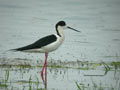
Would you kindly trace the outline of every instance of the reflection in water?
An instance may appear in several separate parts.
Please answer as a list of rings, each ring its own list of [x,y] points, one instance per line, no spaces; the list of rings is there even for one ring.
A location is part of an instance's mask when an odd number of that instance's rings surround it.
[[[71,23],[71,26],[75,27],[81,30],[83,32],[79,35],[71,31],[66,33],[66,41],[62,47],[62,48],[55,52],[50,55],[55,60],[48,60],[48,80],[47,84],[48,86],[48,90],[76,90],[78,89],[75,83],[76,81],[79,87],[83,89],[94,90],[100,89],[105,90],[119,90],[120,86],[120,47],[120,14],[119,10],[120,6],[120,0],[77,0],[20,0],[22,1],[16,0],[0,0],[0,90],[29,90],[31,89],[36,90],[40,90],[44,89],[44,85],[41,79],[40,72],[43,65],[43,60],[42,54],[37,54],[35,53],[31,55],[24,53],[16,52],[18,53],[5,52],[12,48],[28,44],[37,39],[49,33],[55,30],[49,27],[53,27],[55,22],[59,19],[63,19],[67,21],[67,23]],[[55,55],[56,52],[60,55]],[[38,60],[39,57],[42,60]],[[104,64],[100,62],[106,62]]]
[[[99,88],[100,86],[104,88],[103,90],[107,90],[113,88],[116,90],[120,87],[119,85],[120,83],[120,76],[119,78],[120,73],[119,68],[117,69],[113,68],[115,67],[110,65],[112,64],[102,63],[99,64],[95,63],[92,66],[91,62],[89,66],[89,63],[84,63],[84,65],[80,65],[82,66],[79,68],[62,67],[64,68],[58,67],[48,67],[48,81],[46,85],[48,86],[47,89],[50,90],[67,90],[65,89],[72,90],[77,90],[77,86],[75,84],[76,81],[83,89],[83,86],[85,86],[89,88],[90,89],[94,89],[95,87],[94,88],[95,84],[99,90]],[[14,65],[9,66],[5,65],[7,66],[0,66],[0,74],[1,72],[0,80],[0,84],[5,86],[3,87],[0,86],[0,88],[7,88],[11,90],[11,88],[23,90],[27,90],[31,88],[32,90],[36,90],[38,89],[42,90],[44,88],[44,84],[41,79],[40,73],[41,69],[41,67],[33,66],[28,66],[20,65],[12,66]],[[108,70],[109,68],[110,66],[110,70]],[[85,67],[86,65],[87,69]],[[92,67],[94,66],[95,68]],[[107,69],[107,74],[106,72]],[[83,62],[81,63],[83,64]],[[112,83],[112,87],[111,85]],[[91,67],[93,68],[90,68]],[[105,85],[107,86],[104,86]]]

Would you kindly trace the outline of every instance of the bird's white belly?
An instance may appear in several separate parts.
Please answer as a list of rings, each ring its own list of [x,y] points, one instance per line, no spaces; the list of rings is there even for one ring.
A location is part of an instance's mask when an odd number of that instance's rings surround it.
[[[42,49],[41,52],[43,51],[44,52],[51,52],[55,50],[63,43],[64,39],[63,37],[58,37],[56,41],[52,43],[41,48]]]

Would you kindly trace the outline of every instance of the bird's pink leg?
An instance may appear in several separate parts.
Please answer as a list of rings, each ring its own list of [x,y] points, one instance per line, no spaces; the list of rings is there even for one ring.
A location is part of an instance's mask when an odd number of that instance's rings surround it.
[[[44,85],[45,84],[43,75],[44,69],[45,66],[45,82],[46,80],[46,71],[47,73],[46,69],[47,65],[46,66],[47,62],[48,53],[45,53],[45,59],[43,67],[41,73],[41,77],[43,81]]]
[[[48,53],[44,54],[46,55],[46,59],[45,72],[45,88],[47,88],[47,61]]]
[[[46,66],[46,57],[44,63],[41,73],[41,77],[44,83],[44,81],[43,75],[45,64]]]

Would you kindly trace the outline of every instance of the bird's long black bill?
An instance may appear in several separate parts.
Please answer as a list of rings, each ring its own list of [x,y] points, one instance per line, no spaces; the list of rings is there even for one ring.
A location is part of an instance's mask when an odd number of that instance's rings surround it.
[[[68,26],[67,28],[68,28],[77,32],[82,32],[80,31],[75,29]]]

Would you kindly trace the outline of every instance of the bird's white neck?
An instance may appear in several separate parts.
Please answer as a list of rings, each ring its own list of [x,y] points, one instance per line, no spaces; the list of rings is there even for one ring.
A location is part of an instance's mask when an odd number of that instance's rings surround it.
[[[60,37],[64,37],[64,34],[63,29],[65,28],[58,26],[57,29],[57,33]]]

